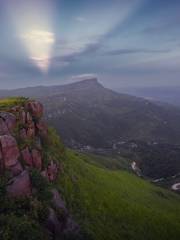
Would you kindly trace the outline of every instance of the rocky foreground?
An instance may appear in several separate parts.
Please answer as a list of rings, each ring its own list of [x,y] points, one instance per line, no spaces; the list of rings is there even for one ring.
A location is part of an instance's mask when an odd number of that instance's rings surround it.
[[[59,193],[54,187],[57,178],[62,170],[62,166],[58,161],[54,160],[54,156],[45,159],[43,150],[44,146],[49,144],[48,133],[48,128],[46,124],[42,119],[43,115],[43,108],[42,104],[36,101],[27,100],[22,103],[4,110],[0,112],[0,178],[6,179],[5,192],[7,199],[14,199],[14,200],[27,198],[34,201],[39,190],[36,186],[40,183],[33,184],[33,173],[36,173],[40,182],[43,178],[51,187],[49,189],[52,195],[50,203],[48,207],[48,212],[45,221],[43,222],[43,226],[53,239],[57,239],[61,236],[68,232],[75,234],[79,231],[77,226],[72,219],[67,210],[64,202]],[[57,212],[63,212],[63,218],[58,216]],[[47,188],[45,184],[43,188]]]

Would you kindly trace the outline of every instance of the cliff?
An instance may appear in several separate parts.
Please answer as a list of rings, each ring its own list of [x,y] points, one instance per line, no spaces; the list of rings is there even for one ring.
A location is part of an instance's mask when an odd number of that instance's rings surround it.
[[[55,137],[50,137],[53,133],[42,119],[43,115],[43,107],[41,103],[23,98],[11,98],[11,99],[0,100],[0,130],[0,202],[1,206],[0,217],[0,228],[2,224],[2,231],[0,231],[0,239],[22,239],[23,231],[25,235],[23,239],[56,239],[61,238],[69,234],[76,235],[78,231],[78,227],[74,222],[71,217],[62,198],[59,193],[55,188],[56,180],[63,170],[63,160],[65,153],[63,145],[58,138],[55,144],[57,148],[54,151],[52,141],[55,141]],[[19,229],[17,223],[23,226]],[[5,236],[10,236],[9,238]]]

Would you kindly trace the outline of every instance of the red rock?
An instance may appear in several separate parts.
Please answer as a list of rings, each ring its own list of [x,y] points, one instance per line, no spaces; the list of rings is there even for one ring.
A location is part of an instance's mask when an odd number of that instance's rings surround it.
[[[19,115],[19,119],[21,124],[25,124],[26,122],[26,114],[24,110],[22,111],[20,111]]]
[[[6,124],[8,129],[10,130],[8,131],[13,131],[13,130],[16,126],[16,116],[14,114],[7,112],[0,112],[0,117],[4,119],[2,120],[4,120]]]
[[[10,167],[10,169],[9,169],[13,175],[14,176],[16,176],[20,174],[23,170],[21,163],[18,161],[17,162],[14,166]]]
[[[48,166],[47,169],[47,176],[50,182],[52,182],[56,180],[58,175],[58,169],[57,164],[52,161],[51,162]]]
[[[37,118],[41,118],[43,114],[43,107],[41,103],[34,101],[30,101],[32,102],[28,102],[26,106],[26,109],[30,112],[33,117]]]
[[[13,197],[21,197],[30,196],[32,191],[31,183],[28,171],[26,170],[25,169],[22,173],[10,180],[9,185],[7,187],[7,192],[8,196]]]
[[[35,135],[35,125],[33,121],[28,127],[27,130],[27,138],[33,138]]]
[[[10,135],[9,130],[5,122],[1,117],[0,119],[0,135],[9,135],[9,133]]]
[[[0,173],[4,171],[4,163],[2,153],[0,149]]]
[[[39,151],[35,149],[33,149],[32,152],[33,165],[36,169],[41,170],[42,168],[42,159],[40,151]]]
[[[38,129],[40,136],[45,137],[48,135],[48,129],[47,125],[44,121],[40,121],[36,123],[36,128]]]
[[[33,165],[33,160],[30,152],[28,147],[27,147],[21,151],[21,154],[24,161],[28,166],[32,167]]]
[[[22,140],[26,140],[27,138],[27,134],[25,129],[24,128],[20,130],[19,135],[20,133],[20,137]]]
[[[26,115],[26,121],[27,123],[31,123],[32,122],[32,118],[29,112],[27,112]]]
[[[52,189],[51,191],[53,196],[52,199],[52,201],[54,205],[56,208],[64,210],[64,212],[67,216],[68,212],[66,208],[65,203],[62,198],[60,194],[56,189]]]
[[[60,222],[54,209],[50,208],[49,209],[49,213],[46,223],[46,228],[55,236],[61,236],[62,234],[63,224]]]
[[[4,160],[4,164],[6,168],[10,167],[16,164],[20,154],[19,151],[17,144],[17,143],[14,137],[7,135],[3,135],[5,136],[0,136],[0,142],[2,153],[3,158]]]

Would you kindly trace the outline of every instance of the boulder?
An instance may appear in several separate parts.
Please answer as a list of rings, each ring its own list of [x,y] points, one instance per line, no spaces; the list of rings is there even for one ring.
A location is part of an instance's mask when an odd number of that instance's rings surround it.
[[[68,215],[68,211],[65,205],[65,203],[62,199],[61,195],[60,194],[57,190],[58,189],[53,189],[51,190],[53,198],[52,196],[52,202],[55,207],[55,208],[63,210],[64,214],[67,215]]]
[[[42,168],[42,159],[41,152],[36,149],[33,149],[32,151],[32,155],[33,165],[36,169],[41,170]]]
[[[27,147],[21,151],[21,153],[23,160],[25,163],[26,164],[31,167],[33,166],[33,161],[32,156],[30,152],[28,147]]]
[[[17,163],[17,159],[18,159],[20,155],[16,140],[15,139],[13,136],[7,135],[2,135],[4,136],[0,136],[0,142],[2,153],[3,158],[5,167],[8,168],[15,165]]]
[[[12,132],[16,126],[16,116],[14,114],[7,112],[0,112],[0,118],[2,118],[5,122],[7,126],[7,128],[10,129],[8,130]]]
[[[8,196],[13,197],[21,197],[30,196],[32,191],[30,178],[29,174],[27,170],[24,170],[22,173],[15,177],[11,179],[8,186],[7,187],[7,192]]]
[[[69,213],[66,207],[65,203],[62,198],[58,191],[55,189],[53,189],[52,191],[53,199],[52,197],[52,202],[54,206],[56,209],[60,209],[63,213],[63,218],[61,220],[61,231],[66,234],[66,233],[70,233],[74,235],[74,236],[78,234],[80,230],[79,225],[74,221],[72,217]]]
[[[34,118],[41,118],[43,114],[43,105],[40,103],[36,101],[31,101],[27,103],[26,106],[27,111],[29,111]]]
[[[46,225],[47,229],[51,232],[53,239],[61,239],[62,231],[62,224],[59,220],[54,209],[50,208],[49,209],[49,215],[46,221]]]
[[[9,169],[14,177],[15,176],[16,176],[20,174],[23,170],[23,168],[20,162],[18,160],[15,165],[10,167]]]
[[[5,122],[1,117],[0,120],[0,135],[9,135],[10,133],[8,128]]]

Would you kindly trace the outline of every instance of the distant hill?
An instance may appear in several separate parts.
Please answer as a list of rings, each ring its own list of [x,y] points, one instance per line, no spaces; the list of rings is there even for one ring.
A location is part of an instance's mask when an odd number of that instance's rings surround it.
[[[146,87],[132,88],[120,89],[117,91],[121,92],[125,92],[129,94],[148,99],[152,101],[159,101],[167,103],[180,107],[180,86],[160,86],[156,87]]]
[[[95,79],[91,79],[62,86],[38,87],[28,88],[2,92],[0,96],[11,95],[22,95],[28,97],[35,97],[43,103],[45,108],[45,118],[49,124],[56,128],[58,132],[67,146],[84,151],[93,151],[105,154],[110,153],[122,155],[138,162],[139,166],[143,169],[146,175],[154,178],[170,176],[180,172],[180,148],[173,145],[180,145],[180,109],[166,104],[161,104],[149,101],[142,98],[132,96],[125,94],[120,94],[104,87]],[[154,159],[151,161],[147,159]]]

